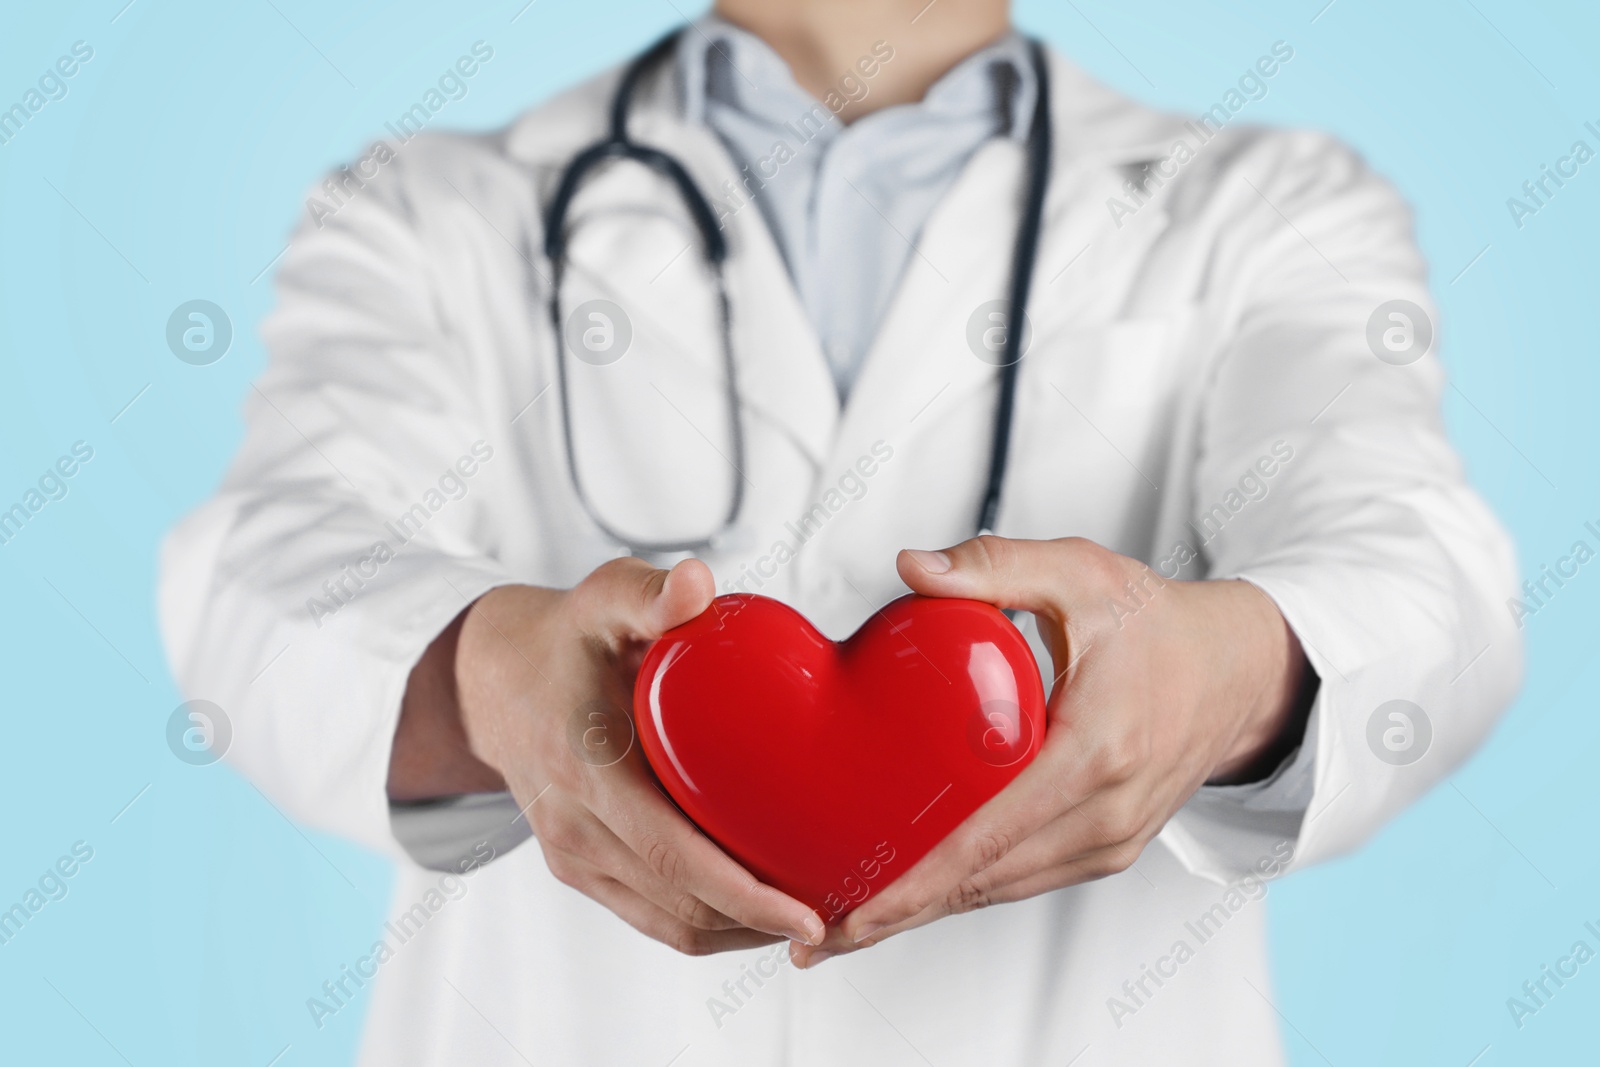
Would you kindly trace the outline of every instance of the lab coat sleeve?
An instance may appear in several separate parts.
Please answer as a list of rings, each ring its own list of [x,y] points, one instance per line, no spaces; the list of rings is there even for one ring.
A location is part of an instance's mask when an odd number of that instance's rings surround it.
[[[1274,872],[1290,847],[1295,867],[1347,852],[1458,765],[1484,737],[1521,682],[1522,644],[1506,600],[1515,595],[1516,567],[1508,537],[1468,483],[1442,426],[1440,404],[1446,378],[1434,350],[1408,364],[1381,360],[1368,341],[1368,324],[1381,304],[1402,299],[1421,307],[1439,336],[1408,209],[1393,190],[1346,150],[1319,134],[1255,134],[1224,159],[1213,190],[1218,234],[1209,280],[1225,331],[1200,400],[1186,532],[1200,551],[1207,578],[1244,578],[1272,599],[1299,638],[1321,683],[1301,750],[1261,787],[1204,788],[1170,821],[1161,838],[1193,872],[1221,881]]]
[[[386,786],[392,740],[409,671],[434,637],[475,598],[512,577],[483,549],[498,438],[484,429],[474,404],[472,374],[436,298],[432,264],[414,223],[402,157],[336,209],[301,226],[281,264],[277,306],[263,326],[269,365],[245,395],[244,440],[218,493],[175,527],[163,546],[159,602],[161,623],[172,669],[185,695],[220,705],[233,731],[225,757],[289,817],[359,841],[397,858],[405,854],[392,836]],[[312,195],[325,208],[337,203],[319,186]]]

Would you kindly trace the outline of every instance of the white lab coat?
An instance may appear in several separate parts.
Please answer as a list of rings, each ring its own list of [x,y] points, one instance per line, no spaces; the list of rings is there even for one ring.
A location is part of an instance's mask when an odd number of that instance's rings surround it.
[[[1129,871],[1103,881],[940,922],[804,974],[769,963],[770,950],[690,959],[650,941],[551,876],[532,841],[477,869],[454,900],[395,843],[384,791],[390,745],[409,668],[443,626],[484,590],[511,581],[566,587],[618,552],[582,511],[566,470],[540,217],[564,161],[602,134],[615,71],[534,109],[499,136],[422,135],[329,217],[300,230],[279,272],[279,305],[263,328],[272,360],[248,401],[246,439],[219,493],[176,528],[164,550],[160,613],[175,672],[187,695],[215,700],[233,721],[230,761],[294,817],[381,849],[400,863],[394,913],[423,902],[429,922],[375,970],[363,1064],[934,1065],[1281,1063],[1258,882],[1226,887],[1290,854],[1296,867],[1350,850],[1472,751],[1519,682],[1521,646],[1507,609],[1515,565],[1505,536],[1468,485],[1440,424],[1438,360],[1396,367],[1376,359],[1365,338],[1372,309],[1397,297],[1431,307],[1406,206],[1349,152],[1322,135],[1227,128],[1119,227],[1106,206],[1136,164],[1167,155],[1186,127],[1101,87],[1061,58],[1052,58],[1055,154],[999,533],[1033,539],[1077,534],[1174,571],[1178,543],[1201,549],[1182,576],[1246,577],[1277,601],[1322,681],[1299,774],[1310,815],[1286,788],[1201,791]],[[998,140],[980,150],[931,221],[844,408],[758,209],[730,214],[728,281],[747,443],[740,533],[706,558],[726,588],[880,441],[894,452],[787,562],[744,587],[787,600],[838,638],[903,589],[893,567],[897,548],[944,546],[972,535],[995,410],[995,373],[966,344],[973,308],[1003,295],[1022,183],[1020,146]],[[571,362],[581,473],[601,512],[631,531],[660,538],[715,524],[732,476],[718,349],[706,272],[677,201],[639,167],[604,173],[579,196],[566,308],[601,295],[628,308],[636,347],[610,367]],[[633,137],[672,150],[711,192],[739,175],[712,134],[681,122],[671,77],[649,77],[634,108]],[[1424,708],[1434,733],[1426,757],[1406,767],[1380,761],[1366,739],[1372,711],[1398,697]],[[403,512],[421,530],[389,560],[371,557]],[[439,479],[478,442],[493,454],[459,482]],[[1241,479],[1282,441],[1264,496]],[[1207,544],[1188,524],[1220,505],[1225,525]]]

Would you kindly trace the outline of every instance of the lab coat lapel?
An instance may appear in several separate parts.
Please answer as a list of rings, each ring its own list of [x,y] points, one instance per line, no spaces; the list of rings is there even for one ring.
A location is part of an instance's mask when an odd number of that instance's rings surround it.
[[[926,499],[928,528],[970,530],[991,452],[992,418],[949,418],[949,413],[973,404],[993,413],[999,373],[984,335],[1000,323],[990,314],[1003,311],[1025,185],[1025,149],[1015,142],[995,140],[980,148],[926,223],[900,285],[851,390],[835,445],[820,477],[846,470],[879,439],[905,444],[928,432],[959,432],[968,436],[959,449],[940,449],[946,465],[939,499]],[[1163,157],[1185,130],[1177,120],[1138,121],[1115,106],[1119,99],[1064,59],[1051,57],[1052,167],[1028,309],[1028,353],[1068,340],[1074,327],[1098,324],[1125,312],[1105,301],[1124,271],[1134,269],[1168,225],[1165,210],[1152,202],[1119,227],[1106,207],[1107,198],[1121,193],[1127,167]],[[1028,387],[1026,352],[1018,389]]]
[[[852,387],[830,469],[846,467],[878,437],[890,439],[945,405],[996,379],[994,357],[980,358],[969,343],[969,324],[977,322],[977,340],[994,325],[985,313],[990,301],[1004,301],[1019,207],[1023,152],[1013,141],[990,141],[977,152],[926,223],[904,275]]]
[[[658,83],[650,95],[643,94],[630,129],[635,140],[663,148],[677,156],[719,214],[730,250],[725,268],[738,386],[746,419],[766,419],[793,440],[814,464],[820,465],[831,450],[840,415],[839,397],[823,352],[759,206],[744,189],[745,178],[712,132],[682,119],[675,99],[662,99],[671,89]],[[690,268],[680,260],[667,267],[667,271]],[[685,251],[682,259],[702,254],[696,246]]]
[[[880,410],[886,389],[915,395],[913,411],[938,391],[954,393],[992,380],[995,365],[972,352],[982,336],[967,337],[967,321],[980,305],[1005,298],[1025,184],[1025,149],[1016,142],[996,140],[982,146],[929,218],[852,391],[851,409]],[[1124,193],[1125,168],[1163,157],[1188,129],[1177,120],[1136,109],[1063,58],[1050,53],[1053,156],[1027,316],[1059,321],[1064,310],[1074,316],[1094,317],[1102,275],[1082,270],[1075,285],[1056,290],[1053,284],[1087,259],[1105,269],[1135,263],[1166,226],[1166,212],[1154,202],[1120,223],[1106,210],[1107,199]]]
[[[1022,152],[1016,143],[993,141],[979,150],[930,217],[851,390],[833,452],[818,474],[813,497],[838,514],[810,540],[801,561],[805,612],[828,634],[841,637],[859,625],[867,613],[904,590],[893,566],[898,547],[947,544],[971,534],[988,453],[987,438],[994,406],[978,398],[992,395],[998,368],[968,347],[968,324],[977,310],[984,330],[992,327],[980,305],[1004,299],[1019,200]],[[839,492],[854,485],[862,502],[846,505]]]

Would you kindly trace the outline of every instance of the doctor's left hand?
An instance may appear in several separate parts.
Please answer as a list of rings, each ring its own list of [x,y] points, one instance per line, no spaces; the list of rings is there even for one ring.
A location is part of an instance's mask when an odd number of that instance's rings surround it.
[[[1030,766],[901,877],[846,917],[819,948],[795,945],[792,958],[803,967],[842,951],[866,947],[949,914],[1025,898],[1124,871],[1201,784],[1254,780],[1271,771],[1299,741],[1308,707],[1304,683],[1314,679],[1295,636],[1269,597],[1245,581],[1182,581],[1163,579],[1146,565],[1079,538],[1029,542],[985,535],[941,552],[902,551],[898,573],[915,592],[931,596],[966,597],[1033,613],[1055,664],[1043,747]]]

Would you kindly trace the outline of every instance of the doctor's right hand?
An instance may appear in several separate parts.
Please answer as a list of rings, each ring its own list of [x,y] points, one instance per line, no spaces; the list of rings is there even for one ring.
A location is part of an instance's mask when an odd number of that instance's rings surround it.
[[[790,940],[817,945],[825,934],[821,921],[807,906],[753,877],[686,820],[660,791],[630,733],[624,757],[593,762],[575,743],[595,710],[625,735],[634,679],[650,640],[706,610],[715,594],[711,572],[699,560],[682,561],[668,573],[633,557],[608,561],[570,591],[510,585],[487,592],[459,617],[453,659],[455,701],[432,699],[430,705],[457,704],[460,730],[440,731],[462,737],[476,762],[498,772],[526,814],[554,877],[605,906],[639,931],[686,954],[699,955]],[[415,696],[432,689],[436,698],[449,686],[422,683],[414,672],[396,742],[402,741]]]

